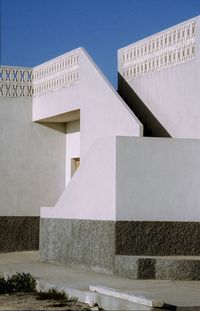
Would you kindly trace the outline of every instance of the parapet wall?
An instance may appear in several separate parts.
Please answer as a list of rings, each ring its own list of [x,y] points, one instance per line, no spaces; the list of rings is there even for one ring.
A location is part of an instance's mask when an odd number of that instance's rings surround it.
[[[56,91],[63,87],[67,87],[72,85],[78,83],[79,77],[79,50],[75,50],[47,62],[41,65],[34,67],[33,72],[33,78],[34,98],[45,94],[50,93],[56,90]]]
[[[17,97],[28,98],[32,97],[33,93],[32,82],[32,68],[16,67],[4,66],[0,66],[0,97],[3,96],[8,97],[12,97],[16,98]]]
[[[135,78],[143,75],[147,73],[161,70],[181,64],[191,60],[195,58],[196,34],[196,22],[194,18],[181,24],[173,27],[167,30],[161,32],[146,39],[141,40],[133,44],[119,50],[120,64],[120,71],[123,77],[127,80],[131,80]]]
[[[199,46],[200,38],[200,19],[199,16],[168,29],[123,48],[118,51],[118,70],[119,74],[118,89],[120,94],[148,130],[147,136],[165,136],[176,138],[200,138],[200,128],[199,121],[200,109],[199,105],[200,91],[198,84],[200,77],[200,50]]]

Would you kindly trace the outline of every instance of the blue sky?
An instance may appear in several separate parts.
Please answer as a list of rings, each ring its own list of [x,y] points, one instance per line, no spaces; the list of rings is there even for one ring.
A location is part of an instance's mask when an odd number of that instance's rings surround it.
[[[114,86],[116,86],[117,58],[117,49],[190,18],[200,14],[200,0],[0,0],[1,4],[0,19],[1,17],[1,55],[0,64],[5,65],[28,66],[34,66],[80,46],[83,46],[89,53]]]

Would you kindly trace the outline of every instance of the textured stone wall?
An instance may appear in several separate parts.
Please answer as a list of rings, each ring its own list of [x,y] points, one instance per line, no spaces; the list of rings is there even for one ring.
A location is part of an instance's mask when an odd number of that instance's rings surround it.
[[[133,279],[147,279],[170,280],[200,280],[200,260],[196,257],[193,258],[189,257],[178,257],[174,256],[170,257],[150,257],[128,256],[115,256],[115,266],[114,273],[121,276]]]
[[[181,255],[200,256],[200,223],[196,222],[178,222],[144,221],[118,221],[116,224],[116,254],[119,255],[148,256],[174,256]]]
[[[115,246],[115,222],[109,221],[78,220],[60,219],[49,219],[41,218],[40,223],[40,256],[43,261],[56,262],[61,262],[65,263],[69,266],[79,266],[97,271],[110,273],[113,269]]]
[[[24,217],[0,216],[0,252],[12,252],[17,251],[38,250],[39,248],[39,217]]]
[[[114,274],[134,279],[160,279],[183,280],[200,280],[200,261],[198,257],[200,252],[199,242],[200,240],[200,223],[184,222],[144,222],[122,221],[75,220],[69,219],[50,219],[41,218],[40,223],[40,254],[42,261],[64,263],[69,267],[76,267]]]

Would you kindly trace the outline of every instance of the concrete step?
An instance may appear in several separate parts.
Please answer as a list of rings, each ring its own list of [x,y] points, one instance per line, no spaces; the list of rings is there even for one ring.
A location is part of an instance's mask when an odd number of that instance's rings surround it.
[[[115,256],[115,274],[125,277],[136,279],[146,279],[169,280],[200,280],[200,256],[127,256],[122,255],[118,256]]]
[[[66,284],[50,283],[38,278],[37,281],[37,289],[44,291],[50,288],[55,287],[59,290],[64,292],[71,297],[77,297],[81,301],[89,304],[90,307],[97,305],[98,307],[108,311],[112,310],[119,311],[123,310],[142,311],[156,311],[158,308],[162,310],[175,310],[178,308],[174,305],[168,304],[163,301],[159,299],[147,298],[140,293],[138,294],[126,291],[121,291],[117,289],[100,286],[89,285],[89,290],[82,290],[75,288],[68,287]]]
[[[166,304],[163,300],[159,299],[147,298],[146,297],[141,295],[142,294],[134,294],[128,291],[121,291],[114,288],[110,288],[99,286],[90,286],[89,289],[93,292],[99,293],[102,294],[116,298],[123,299],[127,301],[129,301],[141,307],[145,307],[149,308],[150,307],[153,311],[155,307],[156,308],[167,310],[176,310],[177,307],[173,305]]]
[[[158,302],[154,301],[152,305],[152,301],[139,296],[135,299],[130,299],[130,295],[128,296],[123,293],[118,292],[116,289],[112,289],[112,291],[106,288],[105,287],[103,291],[101,286],[89,286],[89,290],[82,290],[75,288],[68,287],[66,284],[59,284],[55,282],[50,283],[43,280],[37,278],[37,289],[44,291],[50,288],[55,287],[59,290],[64,292],[71,297],[77,297],[79,301],[87,303],[90,307],[97,306],[101,308],[106,311],[114,310],[117,311],[125,310],[140,311],[152,311],[157,309],[152,306],[156,305],[164,306],[162,302]],[[172,309],[165,309],[168,310],[175,310],[174,308]],[[165,310],[162,306],[161,308]]]

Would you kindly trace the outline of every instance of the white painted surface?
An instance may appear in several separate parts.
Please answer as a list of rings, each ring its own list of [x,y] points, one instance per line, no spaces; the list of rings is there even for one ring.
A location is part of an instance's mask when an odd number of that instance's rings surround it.
[[[54,205],[63,191],[65,184],[65,146],[66,142],[65,135],[65,128],[63,124],[48,124],[48,126],[32,122],[32,104],[31,99],[19,97],[18,98],[4,97],[0,97],[0,199],[0,216],[40,216],[40,206],[44,204]]]
[[[80,48],[70,53],[78,53],[78,63],[76,63],[76,71],[78,68],[78,79],[70,85],[61,85],[57,88],[52,87],[52,73],[41,79],[42,83],[46,85],[46,92],[39,92],[33,99],[33,120],[38,121],[55,116],[75,110],[80,108],[80,133],[67,133],[66,162],[66,185],[67,187],[54,208],[42,208],[40,217],[78,219],[90,219],[111,220],[115,219],[115,139],[110,137],[118,135],[134,136],[138,136],[142,135],[143,127],[129,108],[109,83],[91,59],[84,49]],[[71,172],[71,155],[80,156],[81,160],[81,165],[70,182]],[[61,59],[67,58],[68,53],[45,64],[33,69],[34,76],[38,70],[46,70]],[[34,83],[39,83],[40,79],[36,80]],[[99,140],[99,138],[108,138],[105,140]],[[80,139],[80,150],[78,148]]]
[[[56,218],[79,219],[113,220],[115,220],[115,202],[116,192],[115,186],[116,164],[115,160],[116,138],[111,137],[109,138],[99,139],[94,143],[85,157],[81,161],[81,165],[74,175],[54,208],[50,207],[45,207],[41,208],[41,217],[46,218]]]
[[[200,175],[200,162],[199,158],[200,150],[200,143],[198,140],[178,139],[171,139],[120,137],[113,138],[115,137],[97,140],[83,160],[80,167],[70,182],[57,204],[55,208],[42,208],[40,217],[48,218],[86,219],[103,220],[163,221],[200,221],[200,197],[199,193]],[[117,142],[115,147],[115,138]]]
[[[67,186],[67,185],[71,179],[72,174],[71,167],[71,162],[73,158],[80,158],[80,122],[79,120],[77,121],[72,121],[67,123],[66,126],[66,175],[65,186]]]
[[[106,137],[119,135],[130,136],[142,136],[143,131],[143,127],[130,109],[113,88],[92,60],[85,50],[82,49],[82,53],[80,53],[80,62],[79,66],[80,70],[79,79],[79,83],[82,89],[81,95],[83,96],[83,102],[81,112],[81,151],[83,156],[84,156],[96,139],[102,137]]]
[[[200,122],[199,124],[200,107],[199,103],[200,93],[199,83],[200,77],[200,49],[199,45],[200,39],[200,18],[199,16],[193,20],[196,22],[195,35],[195,55],[191,59],[185,60],[170,66],[166,65],[166,69],[156,69],[139,75],[133,79],[125,78],[135,92],[154,115],[169,133],[173,138],[200,138]],[[123,51],[138,44],[145,42],[145,39],[132,45],[119,50],[118,53],[118,70],[121,75],[123,75]],[[183,53],[183,47],[187,46],[187,41],[184,41],[181,45],[177,44],[177,54],[180,48],[180,53]],[[170,28],[168,32],[173,30],[180,26],[176,26],[171,28]],[[167,56],[168,58],[171,48],[169,45]],[[156,39],[157,34],[149,38],[151,39]],[[149,57],[154,57],[154,53],[151,53]],[[191,21],[187,21],[182,24],[185,25]],[[140,58],[138,58],[139,63]]]
[[[34,96],[28,93],[28,87],[32,92],[31,69],[10,67],[3,68],[3,80],[0,84],[0,99],[3,104],[1,112],[2,121],[1,146],[5,152],[1,153],[2,166],[0,166],[1,174],[0,188],[2,195],[2,204],[1,215],[39,215],[39,206],[46,205],[54,205],[64,186],[63,181],[68,185],[71,175],[71,157],[81,157],[81,164],[84,157],[97,138],[115,135],[133,135],[138,136],[142,134],[142,125],[111,86],[87,54],[84,49],[79,48],[38,66],[33,69],[33,80]],[[88,169],[81,169],[80,178],[76,177],[78,173],[74,175],[72,184],[67,191],[68,196],[63,195],[57,204],[64,209],[60,214],[65,213],[65,209],[69,207],[69,217],[79,218],[96,217],[113,219],[114,184],[109,181],[113,179],[114,167],[114,159],[107,159],[108,155],[114,156],[114,152],[110,153],[111,144],[105,154],[101,146],[96,147],[99,152],[91,151],[92,156],[88,156]],[[93,203],[88,193],[92,188],[99,198],[98,207],[98,213],[94,207],[96,200],[93,196]],[[46,127],[40,124],[31,123],[31,105],[33,114],[33,121],[49,122]],[[103,179],[102,172],[108,175],[108,181],[101,187]],[[80,129],[75,121],[70,125],[69,121],[76,120],[81,120]],[[15,81],[17,84],[17,95],[13,94]],[[84,207],[80,213],[80,203],[87,207],[85,212]],[[64,122],[68,122],[66,134],[64,131]],[[104,208],[109,208],[108,217],[105,212]],[[30,99],[19,98],[30,95]],[[15,78],[15,71],[17,71],[17,82]],[[101,160],[104,166],[98,165]],[[50,120],[44,120],[51,117],[55,118]],[[104,192],[109,195],[104,197]],[[22,88],[26,85],[26,91]],[[100,175],[100,181],[96,176]],[[91,172],[92,165],[95,166]],[[102,188],[99,193],[98,188]]]
[[[116,174],[116,220],[123,220],[148,221],[200,221],[200,195],[199,191],[200,179],[200,140],[177,139],[161,138],[139,138],[117,137]]]
[[[53,91],[61,89],[63,87],[69,87],[77,83],[78,83],[79,77],[78,73],[79,69],[78,67],[79,63],[79,49],[71,51],[61,56],[59,56],[38,66],[34,67],[33,78],[34,97],[38,97]]]
[[[147,73],[159,71],[167,68],[176,66],[182,63],[190,61],[194,59],[196,55],[196,39],[197,27],[196,22],[197,18],[193,18],[155,34],[130,45],[119,50],[119,55],[120,59],[119,68],[126,80],[130,80],[134,79],[139,76],[145,75]]]
[[[81,111],[80,125],[81,131],[81,143],[80,147],[81,156],[84,156],[94,142],[96,138],[113,136],[116,135],[137,136],[141,136],[143,131],[143,127],[129,108],[113,88],[83,48],[80,48],[71,52],[79,54],[78,69],[78,80],[76,84],[62,86],[58,89],[51,88],[43,95],[37,96],[33,98],[33,120],[36,121],[78,109]],[[46,82],[51,81],[51,74],[46,77]],[[43,65],[45,69],[48,63],[39,66],[40,70]],[[68,53],[61,56],[59,58],[67,57]],[[38,70],[36,66],[33,70],[34,73]],[[56,57],[55,64],[58,61]]]

